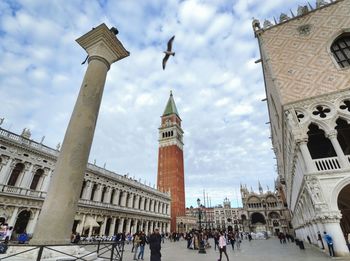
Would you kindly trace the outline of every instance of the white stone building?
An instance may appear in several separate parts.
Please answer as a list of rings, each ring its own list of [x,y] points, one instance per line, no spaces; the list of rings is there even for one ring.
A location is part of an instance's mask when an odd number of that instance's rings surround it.
[[[256,18],[253,22],[254,32],[259,44],[261,56],[259,60],[262,64],[271,129],[272,144],[277,160],[277,167],[279,178],[283,184],[287,202],[292,214],[292,221],[297,237],[304,240],[309,236],[314,244],[318,245],[317,234],[325,231],[333,237],[336,256],[350,255],[344,235],[350,233],[350,89],[350,0],[326,1],[317,0],[316,6],[300,6],[292,16],[281,14],[279,21],[274,24],[266,20],[262,26]]]
[[[250,192],[246,186],[241,186],[241,193],[243,208],[245,211],[245,215],[242,219],[242,223],[244,226],[244,231],[251,232],[266,232],[270,235],[277,235],[281,232],[284,233],[293,234],[293,230],[290,223],[291,221],[290,212],[284,202],[284,197],[277,188],[278,186],[278,181],[276,184],[276,190],[272,191],[268,190],[264,192],[259,182],[259,192],[254,192],[251,188]]]
[[[73,230],[85,235],[103,235],[110,236],[120,232],[152,231],[157,226],[161,232],[169,232],[170,226],[170,195],[143,184],[131,178],[117,174],[92,164],[88,164],[83,187],[77,189],[82,190],[75,219],[72,225]],[[0,128],[0,223],[7,222],[10,226],[14,226],[15,232],[19,233],[26,230],[29,235],[33,233],[40,211],[48,189],[59,150],[50,148],[40,143],[31,140],[29,130],[25,129],[21,136]]]
[[[237,207],[238,208],[233,208],[232,209],[230,200],[227,198],[225,198],[223,204],[224,205],[219,205],[214,207],[214,228],[220,230],[241,231],[245,231],[244,229],[242,217],[246,217],[247,213],[245,209]]]

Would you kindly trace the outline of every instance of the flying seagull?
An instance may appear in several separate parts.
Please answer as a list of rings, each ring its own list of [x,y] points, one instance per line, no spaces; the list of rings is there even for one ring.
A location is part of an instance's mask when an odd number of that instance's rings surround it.
[[[164,71],[168,58],[169,60],[170,55],[171,55],[175,56],[175,52],[172,52],[172,44],[175,37],[175,36],[176,35],[172,36],[168,42],[167,47],[167,51],[164,51],[165,55],[164,59],[163,57],[162,67],[163,65],[163,69]]]

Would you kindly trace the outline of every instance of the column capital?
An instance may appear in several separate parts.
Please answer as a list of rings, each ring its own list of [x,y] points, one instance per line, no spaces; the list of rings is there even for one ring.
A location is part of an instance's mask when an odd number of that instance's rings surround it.
[[[295,138],[295,142],[300,145],[301,144],[307,144],[308,140],[308,137],[303,135],[298,136],[300,135],[296,136]]]
[[[117,30],[108,29],[108,28],[103,22],[102,24],[93,29],[76,40],[81,47],[84,48],[90,57],[98,57],[102,58],[107,61],[109,65],[117,61],[126,57],[130,54],[124,47],[121,42],[117,38],[115,33]]]
[[[329,139],[335,139],[337,138],[337,134],[338,134],[337,130],[334,129],[329,131],[324,135]]]

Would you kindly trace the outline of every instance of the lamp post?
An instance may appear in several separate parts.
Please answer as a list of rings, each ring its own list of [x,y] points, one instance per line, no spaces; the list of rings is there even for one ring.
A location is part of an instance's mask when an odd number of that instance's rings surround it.
[[[199,249],[198,253],[202,254],[206,254],[206,252],[204,246],[204,241],[202,237],[201,219],[202,214],[200,200],[199,198],[197,199],[198,209],[199,226],[199,239],[198,237],[199,243]]]

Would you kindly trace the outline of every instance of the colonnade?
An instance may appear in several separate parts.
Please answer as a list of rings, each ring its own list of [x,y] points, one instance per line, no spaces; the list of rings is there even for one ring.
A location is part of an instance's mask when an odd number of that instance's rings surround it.
[[[119,233],[129,233],[133,234],[139,231],[143,231],[147,234],[152,232],[155,228],[159,229],[160,233],[165,233],[170,232],[170,220],[158,220],[154,221],[146,217],[142,218],[138,217],[112,216],[105,216],[86,214],[80,214],[79,216],[78,223],[76,228],[76,232],[89,237],[94,236],[111,236],[115,235]]]
[[[169,215],[170,211],[169,203],[166,203],[162,201],[143,194],[141,194],[116,187],[106,185],[89,180],[85,180],[81,195],[81,199],[88,200],[110,204],[122,207],[131,208],[139,210],[147,211],[160,214]]]

